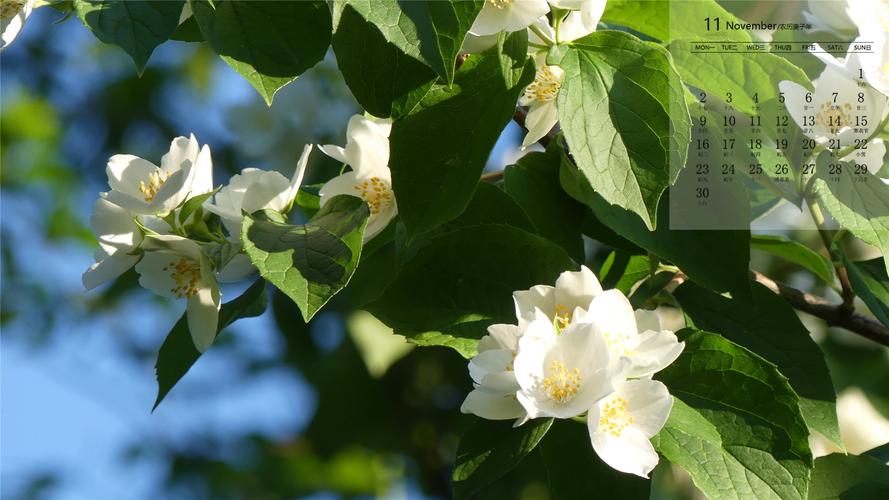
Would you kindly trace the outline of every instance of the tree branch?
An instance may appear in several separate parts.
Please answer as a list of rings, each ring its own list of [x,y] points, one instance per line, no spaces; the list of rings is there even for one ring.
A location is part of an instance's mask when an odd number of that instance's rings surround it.
[[[885,346],[889,346],[889,328],[874,320],[848,310],[843,304],[835,305],[823,298],[783,285],[756,271],[751,271],[755,281],[765,286],[789,302],[794,308],[825,320],[829,325],[839,327],[862,336]]]

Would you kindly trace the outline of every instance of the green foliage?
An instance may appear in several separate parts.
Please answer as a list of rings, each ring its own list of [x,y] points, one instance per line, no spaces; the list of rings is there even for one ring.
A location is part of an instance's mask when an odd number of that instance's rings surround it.
[[[883,259],[873,259],[868,261],[854,262],[844,256],[844,265],[848,271],[848,275],[855,292],[865,303],[871,311],[883,324],[889,327],[889,281],[884,264]]]
[[[263,212],[249,216],[245,215],[241,235],[245,251],[262,276],[291,298],[299,307],[305,321],[309,321],[319,309],[348,283],[358,264],[361,253],[364,231],[369,213],[368,205],[361,199],[350,196],[337,196],[324,205],[308,224],[297,226],[269,219]]]
[[[559,272],[576,267],[565,251],[554,243],[517,228],[505,225],[479,225],[461,228],[432,240],[404,265],[397,277],[378,300],[369,306],[369,310],[398,333],[420,345],[443,345],[453,348],[466,357],[474,355],[478,341],[489,324],[513,322],[515,317],[511,295],[514,290],[526,289],[536,284],[554,282]]]
[[[812,500],[845,499],[869,499],[886,497],[889,493],[889,466],[870,456],[860,456],[837,454],[832,454],[815,459],[814,468],[808,498]]]
[[[257,1],[235,0],[192,1],[193,14],[203,36],[220,56],[252,85],[269,105],[278,89],[292,81],[323,58],[330,44],[331,36],[331,16],[326,2],[309,0],[294,2],[265,0]]]
[[[547,62],[561,66],[565,72],[565,82],[558,95],[559,119],[573,158],[591,186],[605,201],[638,215],[649,229],[655,228],[658,203],[664,190],[676,179],[670,168],[671,160],[683,164],[686,157],[691,124],[685,105],[684,93],[665,49],[645,43],[629,34],[612,31],[595,32],[577,41],[565,50],[551,54]]]
[[[553,419],[535,419],[520,427],[513,427],[512,422],[500,421],[487,421],[475,419],[471,427],[461,437],[452,478],[453,482],[453,499],[468,499],[474,492],[496,480],[518,464],[525,456],[535,448],[553,424]]]
[[[470,200],[489,154],[504,127],[513,115],[518,94],[534,75],[533,62],[527,57],[527,42],[525,33],[518,32],[500,40],[497,47],[468,59],[456,73],[453,85],[436,84],[411,114],[393,125],[390,138],[392,179],[400,215],[410,237],[433,228],[459,215]]]
[[[101,0],[75,0],[73,4],[77,16],[88,26],[98,39],[106,43],[117,45],[128,53],[141,73],[154,49],[172,36],[177,27],[185,0]]]
[[[833,266],[829,259],[798,242],[780,236],[768,235],[751,235],[751,248],[769,253],[807,269],[824,282],[831,285],[835,282]]]
[[[158,392],[153,409],[157,407],[169,392],[199,358],[201,354],[195,347],[189,332],[186,316],[184,313],[169,333],[160,349],[155,367],[158,385]],[[265,290],[265,280],[260,279],[255,282],[240,296],[222,305],[219,314],[218,333],[239,319],[259,316],[265,311],[267,303],[267,296]]]
[[[707,17],[719,18],[725,22],[740,22],[738,18],[727,11],[714,0],[686,0],[656,1],[608,0],[602,19],[604,23],[625,26],[665,42],[677,39],[693,38],[697,39],[701,37],[701,27],[692,23],[700,21]],[[733,30],[718,34],[721,40],[750,41],[750,35],[742,30]]]
[[[784,377],[775,366],[753,353],[716,334],[688,329],[680,333],[686,348],[677,361],[655,377],[669,386],[675,400],[671,415],[665,427],[653,440],[656,449],[669,460],[688,471],[698,488],[710,498],[806,498],[813,459],[807,443],[808,432],[798,406],[800,401]]]
[[[829,372],[822,353],[791,307],[782,299],[757,282],[753,284],[753,302],[749,303],[729,299],[690,283],[686,283],[674,290],[674,295],[695,326],[702,329],[719,333],[726,338],[749,349],[777,366],[781,373],[788,378],[791,385],[800,398],[800,410],[808,426],[842,447],[836,411],[836,398]]]

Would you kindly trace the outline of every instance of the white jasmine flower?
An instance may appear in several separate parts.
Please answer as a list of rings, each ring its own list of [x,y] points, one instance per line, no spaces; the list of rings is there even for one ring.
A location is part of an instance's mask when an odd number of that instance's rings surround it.
[[[535,57],[537,67],[534,81],[525,88],[523,93],[519,100],[519,104],[529,108],[525,121],[525,126],[528,130],[521,147],[526,148],[546,135],[558,123],[558,111],[556,99],[564,79],[564,70],[557,66],[550,66],[545,63],[546,53],[542,53]]]
[[[601,285],[593,272],[585,266],[581,266],[581,270],[577,272],[568,271],[561,273],[554,286],[542,285],[537,285],[527,290],[514,292],[513,296],[516,308],[516,313],[520,323],[534,321],[537,317],[535,310],[541,311],[558,330],[563,329],[573,322],[575,311],[579,308],[586,311],[594,297],[602,292]]]
[[[646,380],[630,380],[616,386],[614,392],[594,405],[588,412],[587,423],[593,447],[600,458],[614,469],[647,478],[658,462],[658,456],[650,442],[650,438],[659,432],[669,416],[673,404],[673,400],[664,384],[658,381]]]
[[[859,59],[864,77],[868,84],[875,89],[881,92],[884,96],[889,96],[889,31],[889,22],[887,26],[875,28],[871,31],[863,32],[861,38],[868,39],[871,43],[873,50],[861,53]]]
[[[197,350],[203,353],[215,339],[218,323],[218,315],[221,304],[221,294],[210,260],[201,250],[200,245],[189,239],[173,235],[153,235],[146,238],[142,247],[148,250],[135,267],[140,276],[139,282],[141,286],[161,296],[187,299],[187,322],[192,339]]]
[[[10,45],[20,32],[31,13],[34,6],[34,0],[0,0],[0,39],[2,39],[2,45],[0,45],[0,51]]]
[[[623,361],[615,368],[609,362],[609,353],[602,333],[594,323],[572,323],[559,332],[549,318],[541,314],[530,323],[518,342],[518,351],[513,364],[516,379],[520,387],[517,398],[527,412],[529,418],[547,417],[570,418],[586,411],[612,391],[612,380],[621,376],[626,365]]]
[[[859,54],[851,52],[841,61],[825,54],[815,54],[827,64],[821,75],[813,81],[814,91],[810,93],[807,89],[791,81],[781,81],[778,88],[785,94],[785,103],[788,113],[800,127],[805,135],[834,150],[856,145],[856,140],[861,141],[869,137],[873,127],[880,123],[889,111],[887,104],[887,97],[868,85],[859,85],[858,70],[861,66]],[[868,125],[863,125],[862,118],[867,120]]]
[[[578,311],[575,315],[574,322],[592,323],[603,336],[610,354],[611,364],[625,358],[630,364],[625,376],[629,378],[649,377],[672,363],[680,354],[684,347],[673,332],[661,329],[659,320],[653,311],[634,311],[628,299],[619,290],[611,289],[597,295],[587,309]]]
[[[131,155],[120,154],[110,157],[106,170],[111,191],[103,194],[108,200],[135,213],[163,216],[172,211],[189,198],[212,191],[212,162],[209,149],[206,145],[201,149],[193,134],[190,138],[178,137],[172,141],[169,152],[162,157],[160,167],[144,159]]]
[[[558,2],[572,7],[557,5],[554,1],[549,2],[556,7],[571,9],[560,22],[558,32],[551,26],[547,17],[542,15],[533,25],[536,30],[544,33],[551,40],[561,43],[567,43],[583,37],[595,31],[606,7],[606,0],[562,0]],[[533,28],[529,33],[529,42],[540,45],[546,45],[545,41],[538,36]]]
[[[133,266],[139,259],[141,255],[133,254],[143,240],[142,232],[135,222],[135,216],[128,211],[101,198],[96,201],[91,219],[91,225],[99,243],[99,248],[95,254],[96,262],[82,275],[82,281],[85,288],[89,290],[118,277]]]
[[[385,228],[397,214],[396,198],[392,189],[391,172],[388,167],[389,157],[389,146],[388,137],[391,130],[391,120],[371,118],[356,114],[350,119],[347,130],[347,143],[345,147],[326,145],[319,147],[325,154],[350,166],[352,170],[329,180],[320,190],[320,205],[324,206],[332,197],[343,194],[360,197],[366,201],[370,209],[370,215],[364,235],[365,243],[370,240]]]
[[[496,34],[488,35],[476,35],[471,32],[468,32],[461,46],[460,52],[466,54],[473,54],[482,52],[496,45],[498,36]]]
[[[515,395],[520,388],[513,370],[513,362],[516,356],[517,342],[522,332],[517,325],[496,324],[488,327],[488,334],[479,341],[477,355],[469,361],[469,371],[474,383],[474,389],[468,394],[461,407],[462,413],[471,413],[483,418],[494,420],[517,419],[519,424],[528,416]]]
[[[486,0],[484,6],[469,31],[476,35],[493,35],[502,31],[515,32],[526,28],[539,18],[549,12],[549,6],[546,0]]]
[[[846,6],[845,2],[836,1],[814,0],[808,0],[807,4],[808,10],[803,12],[804,20],[813,26],[813,31],[828,31],[843,35],[854,32],[856,26],[846,13]]]
[[[228,184],[215,194],[213,203],[206,206],[207,210],[219,215],[234,240],[239,241],[244,212],[250,214],[263,209],[274,210],[283,214],[289,211],[300,187],[312,146],[308,144],[303,150],[291,179],[289,180],[277,171],[269,171],[253,168],[246,168],[231,178]]]
[[[864,35],[867,31],[874,34],[881,30],[884,34],[889,31],[889,1],[885,0],[847,0],[846,9],[846,14],[858,28],[860,34]],[[838,2],[822,2],[827,3],[835,4]],[[873,40],[867,40],[866,41],[873,42]]]

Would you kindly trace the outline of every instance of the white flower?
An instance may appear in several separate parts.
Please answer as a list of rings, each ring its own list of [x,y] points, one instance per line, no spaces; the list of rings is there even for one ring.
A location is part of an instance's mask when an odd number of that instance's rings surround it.
[[[593,272],[585,266],[581,266],[581,270],[577,272],[562,272],[556,282],[555,287],[546,285],[537,285],[527,290],[513,292],[516,309],[516,314],[520,323],[534,321],[537,317],[535,310],[541,311],[560,330],[568,326],[572,321],[576,308],[586,310],[590,305],[594,297],[602,292],[601,285]]]
[[[11,44],[21,31],[24,24],[32,12],[34,4],[34,0],[0,0],[0,38],[2,38],[2,45],[0,45],[0,51]]]
[[[520,105],[529,107],[524,126],[529,130],[522,143],[522,148],[525,148],[536,142],[548,133],[558,123],[558,110],[556,100],[564,78],[564,72],[559,66],[550,66],[545,64],[546,54],[541,52],[535,59],[537,67],[534,81],[525,88],[523,94],[519,99]]]
[[[473,54],[482,52],[496,45],[498,36],[496,34],[490,35],[476,35],[471,32],[467,32],[466,38],[465,38],[461,47],[460,52],[466,54]]]
[[[529,418],[547,417],[570,418],[585,412],[599,400],[611,392],[613,379],[620,377],[625,366],[622,361],[615,369],[609,362],[609,354],[602,332],[597,329],[595,324],[585,323],[571,323],[559,333],[551,321],[541,312],[535,320],[530,322],[518,342],[518,351],[513,364],[516,379],[520,387],[517,398],[527,412]]]
[[[370,240],[385,228],[397,214],[396,198],[392,189],[391,173],[388,166],[389,158],[389,146],[388,137],[391,130],[391,121],[387,119],[378,119],[355,115],[350,119],[347,130],[347,143],[345,147],[326,145],[319,147],[325,154],[352,167],[352,170],[329,180],[320,190],[320,205],[324,206],[333,196],[340,195],[358,196],[366,201],[370,209],[370,215],[364,235],[365,243]]]
[[[134,214],[101,198],[96,201],[91,219],[91,225],[99,243],[99,248],[95,253],[96,262],[82,276],[83,287],[89,290],[118,277],[133,266],[141,256],[132,254],[139,246],[142,240],[142,231],[136,224]]]
[[[803,14],[805,21],[813,26],[813,31],[830,31],[840,35],[846,35],[854,31],[856,26],[846,13],[846,6],[845,2],[837,1],[813,0],[808,0],[808,11],[804,11]],[[861,0],[851,0],[856,2]]]
[[[826,54],[815,54],[827,64],[821,75],[813,81],[814,91],[810,93],[807,89],[791,81],[781,81],[778,88],[785,94],[785,103],[788,113],[800,127],[805,135],[834,150],[856,145],[856,140],[862,141],[869,137],[873,128],[883,120],[889,110],[887,106],[887,97],[868,85],[859,85],[858,71],[861,67],[859,54],[851,52],[841,61]],[[863,124],[863,119],[867,120],[867,125]]]
[[[212,191],[212,162],[209,149],[206,145],[201,149],[193,134],[190,138],[178,137],[173,140],[169,152],[162,157],[160,167],[139,157],[121,154],[112,156],[109,160],[106,170],[111,191],[103,194],[108,200],[135,213],[163,216],[172,211],[189,198]]]
[[[864,36],[865,32],[876,34],[880,31],[884,34],[889,31],[889,1],[885,0],[847,0],[846,12],[848,16],[855,24],[858,28],[860,34]],[[866,41],[872,42],[875,40],[867,40]]]
[[[673,332],[661,329],[656,314],[652,311],[634,311],[628,299],[619,290],[611,289],[597,295],[586,310],[578,310],[573,321],[581,323],[592,323],[603,336],[610,354],[611,363],[614,364],[625,358],[629,363],[629,368],[625,375],[629,378],[648,377],[672,363],[681,354],[685,343],[680,343]]]
[[[475,35],[493,35],[502,31],[513,32],[526,28],[539,18],[549,12],[549,6],[546,0],[486,0],[484,6],[478,15],[469,31]]]
[[[140,274],[139,284],[161,296],[187,299],[187,323],[195,346],[199,352],[204,352],[215,339],[218,323],[218,315],[221,304],[221,294],[209,259],[201,250],[200,245],[191,240],[173,235],[152,235],[145,238],[143,246],[147,251],[134,269]]]
[[[549,39],[561,43],[567,43],[583,37],[595,31],[606,7],[606,0],[563,0],[559,2],[572,7],[559,6],[551,0],[550,3],[557,7],[571,9],[560,22],[558,32],[551,26],[547,17],[543,16],[536,21],[533,26],[547,35]],[[539,45],[546,45],[545,41],[540,38],[533,30],[529,30],[529,41]]]
[[[207,210],[219,215],[234,241],[240,241],[240,232],[243,219],[243,212],[250,214],[263,209],[270,209],[284,214],[290,209],[300,187],[312,146],[308,144],[303,150],[291,179],[289,180],[277,171],[269,171],[253,168],[246,168],[231,178],[228,184],[215,194],[213,203],[206,206]]]
[[[469,371],[474,383],[474,389],[468,394],[461,407],[462,413],[471,413],[483,418],[494,420],[519,419],[517,423],[521,423],[526,417],[526,412],[515,396],[520,388],[513,370],[513,361],[516,356],[517,341],[522,333],[516,325],[496,324],[488,327],[488,334],[479,341],[477,355],[469,361]]]
[[[859,55],[860,64],[865,79],[869,85],[879,91],[886,96],[889,96],[889,32],[884,31],[889,27],[881,27],[869,32],[867,31],[863,32],[861,38],[866,39],[871,42],[873,50],[864,52]]]
[[[614,392],[600,401],[590,409],[587,418],[587,423],[593,447],[600,458],[611,467],[622,472],[635,474],[646,478],[658,463],[658,456],[649,440],[663,427],[670,413],[673,401],[665,385],[658,381],[646,380],[630,380],[616,386]]]

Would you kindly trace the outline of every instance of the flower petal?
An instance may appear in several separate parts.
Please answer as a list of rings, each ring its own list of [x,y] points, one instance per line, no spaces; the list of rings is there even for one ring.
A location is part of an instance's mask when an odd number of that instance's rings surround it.
[[[673,404],[673,399],[665,385],[657,380],[629,380],[618,388],[617,393],[627,400],[627,410],[633,417],[633,426],[639,429],[645,437],[650,438],[657,434],[662,429],[668,418]]]
[[[554,317],[556,312],[555,307],[555,287],[544,285],[537,285],[527,290],[513,292],[513,297],[515,305],[517,318],[523,319],[527,321],[533,321],[535,318],[535,310],[539,309],[543,314],[550,318]]]
[[[160,168],[165,174],[169,175],[184,168],[187,161],[188,167],[194,167],[200,148],[194,134],[187,138],[182,136],[177,137],[172,140],[169,151],[162,156]]]
[[[674,333],[669,331],[655,331],[649,330],[639,335],[639,341],[630,357],[632,365],[627,376],[633,378],[637,378],[649,376],[661,370],[675,361],[684,349],[684,343],[680,343]]]
[[[140,190],[140,182],[148,183],[151,174],[159,171],[158,167],[148,161],[133,155],[119,154],[110,157],[107,163],[106,170],[109,186],[112,191],[124,194],[138,200],[144,200],[144,195]],[[147,201],[142,203],[147,205]]]
[[[509,395],[505,396],[496,392],[489,391],[482,388],[476,388],[468,394],[461,407],[461,412],[464,413],[474,414],[485,419],[496,420],[505,420],[519,418],[525,415],[525,411],[514,395]]]
[[[527,114],[525,122],[528,131],[521,145],[523,149],[528,147],[547,135],[558,122],[558,109],[555,101],[550,101],[531,105]]]
[[[634,311],[629,301],[623,293],[616,289],[612,289],[603,292],[595,297],[589,306],[586,320],[593,324],[600,333],[614,337],[627,336],[635,337],[638,333]]]
[[[555,284],[555,302],[572,311],[577,307],[587,310],[595,297],[603,292],[601,285],[593,272],[585,266],[581,266],[581,270],[577,272],[571,272],[569,271],[561,273]]]
[[[347,165],[348,161],[345,151],[343,147],[334,145],[320,145],[319,148],[323,153],[336,160]]]
[[[196,293],[188,298],[187,315],[187,322],[193,342],[197,350],[202,353],[212,344],[216,337],[218,324],[218,315],[221,304],[221,298],[218,287],[208,286],[199,287]]]
[[[120,252],[108,256],[92,265],[82,276],[82,281],[83,285],[86,290],[91,290],[102,284],[117,278],[136,264],[139,261],[140,255],[130,255]]]
[[[648,438],[640,430],[628,426],[618,437],[610,434],[595,432],[594,427],[598,426],[598,417],[594,420],[588,417],[588,422],[593,448],[601,459],[610,466],[619,471],[633,474],[647,478],[658,462],[658,456]]]

